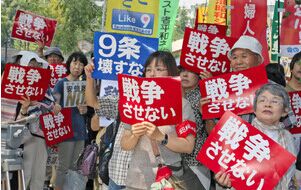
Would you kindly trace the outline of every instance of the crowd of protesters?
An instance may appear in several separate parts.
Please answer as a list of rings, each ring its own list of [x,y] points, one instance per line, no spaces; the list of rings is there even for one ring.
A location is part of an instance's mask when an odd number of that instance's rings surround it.
[[[162,126],[157,126],[150,122],[142,122],[131,125],[121,122],[115,122],[117,131],[113,144],[113,152],[109,162],[108,170],[109,174],[109,182],[107,188],[111,190],[124,189],[151,189],[158,168],[157,157],[172,169],[173,176],[177,177],[177,184],[171,184],[178,189],[215,189],[233,188],[229,174],[222,171],[214,174],[205,166],[195,159],[218,120],[203,120],[202,115],[202,106],[210,101],[208,97],[201,97],[199,84],[200,80],[212,77],[211,73],[207,71],[195,73],[177,65],[174,56],[168,51],[156,51],[150,55],[146,61],[143,74],[144,78],[157,77],[180,76],[182,88],[182,114],[183,120],[189,120],[196,123],[196,135],[189,135],[185,138],[178,137],[174,125]],[[53,90],[49,88],[42,101],[31,101],[30,96],[23,97],[21,101],[12,100],[1,98],[2,105],[1,110],[3,120],[17,120],[34,114],[38,117],[39,115],[51,112],[56,114],[63,108],[64,90],[64,82],[71,81],[86,80],[85,103],[72,108],[72,126],[74,133],[74,137],[56,145],[57,152],[46,146],[38,118],[30,123],[23,140],[24,148],[24,169],[26,189],[37,190],[51,187],[57,190],[64,189],[65,178],[69,170],[78,170],[76,162],[87,144],[95,138],[99,142],[100,136],[104,134],[106,129],[102,128],[99,123],[99,117],[111,118],[116,121],[120,120],[118,106],[119,96],[99,97],[95,87],[96,80],[92,78],[92,72],[94,68],[93,60],[89,61],[82,52],[73,52],[66,61],[67,77],[58,81]],[[292,165],[274,189],[300,189],[301,156],[300,149],[301,145],[300,138],[293,137],[288,130],[296,124],[295,117],[290,107],[288,92],[301,91],[301,51],[293,57],[290,65],[291,77],[286,83],[283,67],[279,64],[270,64],[266,66],[269,83],[261,87],[256,93],[254,101],[254,113],[239,116],[245,120],[277,142],[287,150],[297,157],[297,162]],[[259,65],[263,63],[262,46],[255,38],[248,36],[241,36],[229,51],[228,57],[231,62],[231,71],[243,71]],[[59,48],[52,47],[43,52],[43,44],[39,44],[38,54],[33,52],[21,51],[14,57],[13,64],[32,67],[48,68],[48,64],[62,63],[64,59],[63,55]],[[87,189],[101,189],[106,187],[96,175],[95,179],[87,185]],[[47,166],[47,159],[53,154],[58,157],[56,166]],[[88,140],[88,132],[92,130],[100,132],[98,136],[93,135]],[[268,109],[269,113],[264,112]]]

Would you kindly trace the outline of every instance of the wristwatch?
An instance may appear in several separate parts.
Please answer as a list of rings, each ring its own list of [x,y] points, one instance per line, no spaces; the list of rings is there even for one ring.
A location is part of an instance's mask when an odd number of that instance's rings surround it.
[[[98,116],[102,115],[101,114],[101,110],[97,108],[94,108],[94,113]]]
[[[165,145],[163,146],[167,145],[168,141],[168,136],[169,135],[165,134],[164,138],[161,142],[161,145]]]
[[[25,113],[24,114],[21,110],[20,113],[22,116],[29,116],[27,112]]]

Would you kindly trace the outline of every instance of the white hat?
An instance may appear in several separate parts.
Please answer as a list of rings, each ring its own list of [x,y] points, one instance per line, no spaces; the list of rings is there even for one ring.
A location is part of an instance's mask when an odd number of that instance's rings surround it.
[[[33,59],[35,59],[38,63],[42,63],[42,68],[47,69],[48,65],[48,62],[39,57],[36,53],[29,51],[21,51],[17,54],[19,55],[23,55],[22,56],[20,60],[20,65],[23,66],[28,66],[29,62]]]
[[[262,60],[261,64],[262,63],[264,59],[262,55],[262,46],[259,41],[255,38],[250,36],[244,35],[240,37],[236,42],[228,53],[228,57],[230,60],[232,53],[232,51],[237,48],[246,49],[247,49],[259,55],[261,55],[260,56]]]

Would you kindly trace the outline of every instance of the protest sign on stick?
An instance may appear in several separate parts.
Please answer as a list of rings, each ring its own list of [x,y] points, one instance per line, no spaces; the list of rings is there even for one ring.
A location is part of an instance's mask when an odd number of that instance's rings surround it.
[[[21,10],[17,10],[13,24],[12,32],[11,37],[31,42],[42,41],[44,42],[46,46],[50,47],[51,43],[53,39],[57,23],[57,21],[52,19],[43,17],[30,12]]]

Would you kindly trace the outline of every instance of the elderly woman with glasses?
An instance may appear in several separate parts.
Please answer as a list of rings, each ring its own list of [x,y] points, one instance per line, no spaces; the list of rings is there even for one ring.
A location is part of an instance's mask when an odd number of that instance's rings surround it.
[[[293,137],[290,132],[282,128],[280,120],[283,117],[287,115],[289,108],[290,103],[288,94],[283,86],[276,84],[266,84],[259,89],[256,93],[254,101],[254,111],[256,118],[252,121],[252,125],[264,133],[291,153],[296,156],[297,152],[295,148]],[[279,182],[274,189],[276,190],[289,189],[298,189],[295,179],[295,175],[296,169],[294,163],[288,170],[285,175],[281,178]],[[221,185],[228,188],[232,185],[228,174],[224,172],[220,171],[215,176],[216,181]]]

